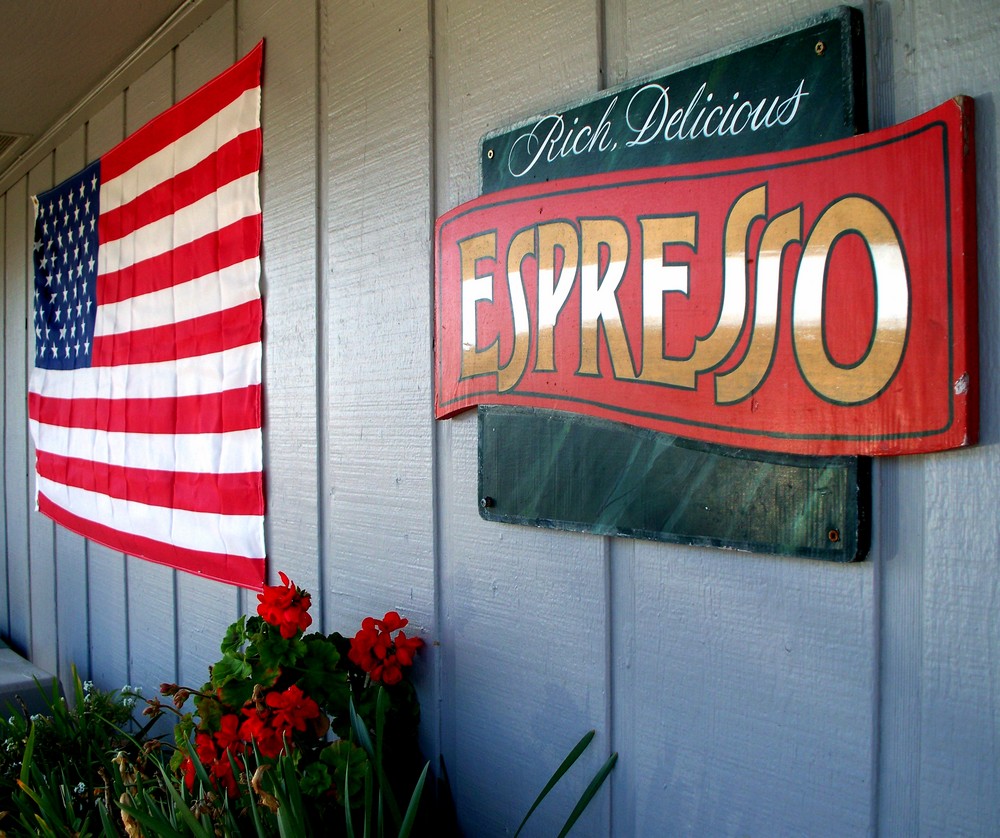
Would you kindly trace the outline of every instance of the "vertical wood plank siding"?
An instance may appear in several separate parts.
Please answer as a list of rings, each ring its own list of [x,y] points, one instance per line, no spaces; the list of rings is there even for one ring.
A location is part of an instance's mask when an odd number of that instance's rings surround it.
[[[674,0],[372,2],[368,0],[229,0],[179,43],[161,44],[144,71],[77,124],[0,195],[3,376],[3,566],[0,570],[3,639],[67,683],[72,663],[105,689],[133,682],[151,696],[161,681],[203,682],[227,624],[257,606],[254,594],[129,558],[65,532],[34,512],[33,452],[27,435],[26,382],[31,363],[31,195],[69,175],[266,38],[263,97],[264,447],[270,580],[281,570],[313,592],[318,629],[350,633],[365,615],[398,609],[429,642],[417,671],[426,754],[445,759],[462,826],[471,837],[509,835],[553,769],[586,729],[598,734],[585,759],[537,814],[534,834],[555,834],[589,776],[612,749],[621,753],[616,770],[573,834],[583,836],[730,835],[996,835],[1000,779],[1000,445],[1000,274],[996,92],[1000,89],[1000,20],[993,0],[865,2],[874,125],[895,124],[962,92],[977,96],[982,443],[965,451],[881,461],[875,467],[874,545],[869,561],[847,566],[485,523],[477,510],[477,428],[474,413],[438,423],[432,413],[433,224],[436,216],[479,193],[478,144],[483,133],[799,22],[830,5],[822,0],[726,0],[702,5]]]
[[[128,572],[129,560],[122,554],[101,545],[88,543],[88,566],[89,584],[86,601],[89,621],[90,677],[96,684],[115,689],[131,683],[128,584]],[[125,93],[120,93],[87,121],[87,160],[93,160],[107,152],[125,137]],[[154,685],[145,686],[147,696]],[[166,672],[161,681],[168,680]]]
[[[50,520],[37,514],[31,514],[28,519],[29,553],[30,557],[28,601],[30,624],[30,653],[33,662],[45,671],[58,673],[57,642],[58,614],[56,598],[55,528]],[[32,252],[34,215],[30,208],[30,197],[53,186],[53,156],[51,152],[28,172],[26,210],[19,218],[24,248],[19,255],[21,275],[24,279],[26,339],[23,365],[30,371],[34,355],[34,334],[29,324],[33,324],[32,314]],[[34,446],[28,439],[28,491],[26,499],[32,510],[35,496],[34,461]]]
[[[88,610],[89,565],[86,539],[61,527],[55,527],[54,561],[56,565],[55,586],[56,605],[55,614],[55,625],[57,633],[57,673],[62,683],[70,683],[73,663],[85,670],[89,668],[88,634],[85,630],[74,630],[68,627],[78,626],[83,629],[87,626]],[[58,183],[77,172],[86,165],[86,126],[81,125],[68,138],[58,145],[55,151],[53,183]]]
[[[127,629],[129,637],[129,677],[132,685],[142,687],[148,696],[158,683],[177,681],[178,647],[184,644],[176,635],[183,630],[177,623],[177,572],[163,566],[126,557],[126,585]],[[128,88],[125,95],[124,134],[129,135],[175,102],[175,53],[171,51]]]
[[[176,587],[176,620],[178,631],[184,638],[177,643],[177,683],[201,685],[206,677],[207,665],[219,659],[221,637],[227,626],[237,618],[241,609],[241,595],[237,588],[184,573],[175,573]],[[175,52],[174,97],[177,102],[198,88],[204,81],[217,75],[237,60],[235,8],[231,4],[224,6],[178,46]]]

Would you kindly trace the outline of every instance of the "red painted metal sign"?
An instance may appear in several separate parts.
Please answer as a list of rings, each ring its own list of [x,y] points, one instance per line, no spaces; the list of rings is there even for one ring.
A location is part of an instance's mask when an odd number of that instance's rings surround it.
[[[486,195],[446,213],[436,225],[435,398],[438,419],[478,404],[515,404],[578,412],[709,442],[792,453],[890,455],[925,452],[971,444],[976,440],[978,412],[975,209],[972,99],[960,98],[896,127],[829,144],[742,158],[566,179]]]

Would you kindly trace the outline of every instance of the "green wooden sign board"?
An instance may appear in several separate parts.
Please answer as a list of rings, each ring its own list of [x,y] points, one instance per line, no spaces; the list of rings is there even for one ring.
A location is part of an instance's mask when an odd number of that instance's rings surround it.
[[[485,518],[511,523],[780,554],[844,562],[853,560],[868,550],[870,491],[870,460],[866,458],[829,458],[770,454],[764,462],[757,451],[709,445],[650,430],[583,417],[567,421],[562,414],[509,406],[479,407],[480,507]]]
[[[870,468],[868,459],[777,454],[701,443],[604,420],[529,407],[479,406],[479,512],[487,520],[839,561],[863,559],[869,547]],[[792,30],[670,74],[604,93],[575,107],[543,116],[482,139],[481,174],[484,193],[522,184],[634,168],[717,159],[798,147],[851,136],[867,129],[862,20],[859,10],[841,6]]]

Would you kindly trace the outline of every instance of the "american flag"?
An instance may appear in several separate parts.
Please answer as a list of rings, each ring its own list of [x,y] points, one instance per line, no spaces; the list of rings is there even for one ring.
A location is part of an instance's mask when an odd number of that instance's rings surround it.
[[[264,581],[261,409],[261,301],[259,292],[261,225],[258,180],[261,155],[260,83],[263,43],[241,61],[142,128],[84,170],[37,197],[34,245],[34,364],[29,383],[29,421],[36,449],[37,503],[39,510],[70,530],[122,552],[256,590]]]

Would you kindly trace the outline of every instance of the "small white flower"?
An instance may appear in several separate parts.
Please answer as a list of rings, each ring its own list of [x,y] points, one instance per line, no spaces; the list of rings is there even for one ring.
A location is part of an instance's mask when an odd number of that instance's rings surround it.
[[[36,723],[42,720],[43,716],[40,714],[33,714],[30,716],[30,720],[32,723]]]
[[[86,793],[87,788],[85,784],[81,781],[74,788],[74,793],[78,795],[82,795]]]
[[[94,684],[92,680],[88,680],[84,682],[83,687],[85,693],[91,693],[94,689]]]

